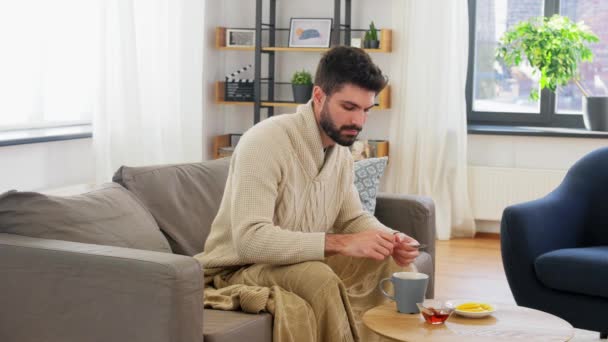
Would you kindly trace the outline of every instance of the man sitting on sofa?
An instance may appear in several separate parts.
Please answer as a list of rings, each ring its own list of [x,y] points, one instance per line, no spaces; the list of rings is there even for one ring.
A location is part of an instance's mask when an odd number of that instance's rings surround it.
[[[318,63],[311,102],[298,107],[295,114],[274,117],[257,124],[243,135],[232,157],[227,183],[219,211],[213,223],[203,252],[195,257],[205,266],[205,306],[220,309],[242,309],[249,312],[268,311],[274,316],[274,341],[369,341],[373,336],[360,323],[362,312],[384,301],[376,287],[379,280],[410,265],[417,256],[416,241],[402,233],[396,233],[363,209],[353,182],[353,161],[348,147],[354,143],[366,120],[376,95],[386,86],[386,78],[363,50],[349,47],[336,47],[327,52]]]

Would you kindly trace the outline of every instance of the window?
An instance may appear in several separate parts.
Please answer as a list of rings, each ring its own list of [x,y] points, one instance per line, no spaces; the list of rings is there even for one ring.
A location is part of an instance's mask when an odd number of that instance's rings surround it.
[[[600,38],[600,43],[591,46],[594,56],[594,62],[580,64],[581,82],[595,95],[608,95],[608,1],[581,0],[469,0],[470,40],[467,85],[467,100],[468,120],[470,124],[487,124],[517,126],[535,126],[583,128],[582,111],[582,95],[574,84],[559,88],[556,95],[547,90],[543,90],[540,95],[540,101],[531,101],[529,97],[530,89],[537,88],[538,78],[533,75],[529,66],[507,67],[496,60],[495,55],[498,40],[506,30],[523,20],[540,15],[550,16],[557,13],[568,16],[575,22],[584,21]]]
[[[0,40],[2,47],[0,57],[0,131],[90,123],[92,119],[93,94],[99,41],[96,30],[99,16],[98,9],[92,1],[72,0],[30,0],[26,1],[0,1]]]

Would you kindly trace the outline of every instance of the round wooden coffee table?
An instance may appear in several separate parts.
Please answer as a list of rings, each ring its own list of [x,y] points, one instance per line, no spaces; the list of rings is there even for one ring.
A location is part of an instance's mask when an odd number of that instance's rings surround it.
[[[406,314],[398,313],[394,303],[388,303],[368,310],[363,317],[364,324],[370,329],[380,335],[400,341],[435,341],[439,342],[448,341],[490,341],[494,340],[503,341],[568,341],[574,336],[574,329],[569,323],[558,317],[541,311],[513,305],[498,305],[498,310],[490,316],[482,318],[465,318],[453,313],[445,323],[440,325],[433,325],[426,323],[420,314]]]

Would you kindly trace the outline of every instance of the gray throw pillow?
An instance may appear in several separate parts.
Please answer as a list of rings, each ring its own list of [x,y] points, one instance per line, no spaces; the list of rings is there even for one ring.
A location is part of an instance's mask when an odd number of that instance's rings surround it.
[[[152,216],[134,196],[118,184],[106,184],[99,188],[83,194],[72,196],[52,196],[34,192],[26,192],[10,191],[0,195],[0,232],[32,237],[123,247],[171,253],[170,247]]]
[[[376,198],[380,182],[380,179],[384,173],[387,163],[388,157],[383,157],[381,158],[370,158],[361,160],[354,163],[354,182],[359,194],[360,199],[364,210],[368,211],[369,213],[374,214],[376,205]]]
[[[148,209],[169,241],[174,253],[192,256],[203,251],[205,241],[209,233],[211,225],[219,209],[227,178],[230,162],[230,158],[226,158],[198,163],[139,167],[122,167],[115,173],[113,180],[123,185],[140,199]]]

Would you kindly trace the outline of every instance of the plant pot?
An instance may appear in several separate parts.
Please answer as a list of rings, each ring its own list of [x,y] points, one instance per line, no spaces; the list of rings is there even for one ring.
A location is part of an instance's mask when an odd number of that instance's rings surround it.
[[[306,85],[292,84],[292,88],[293,92],[294,102],[299,103],[304,103],[308,102],[311,98],[312,94],[313,85]]]
[[[378,49],[379,47],[379,43],[381,43],[377,40],[367,40],[365,41],[364,42],[364,48],[369,49]]]
[[[583,97],[583,117],[585,126],[588,130],[595,131],[608,131],[608,97],[604,96],[594,96],[592,97]]]

